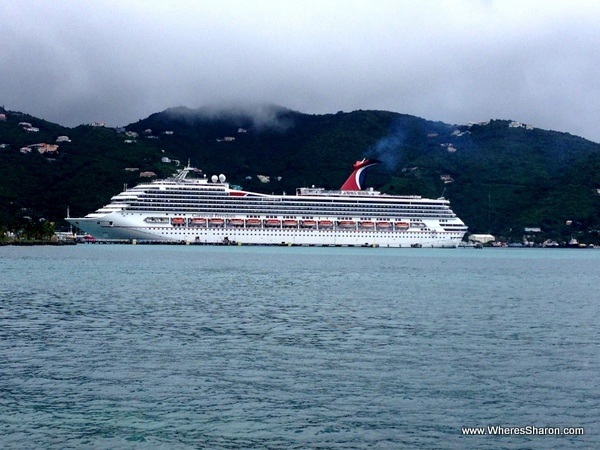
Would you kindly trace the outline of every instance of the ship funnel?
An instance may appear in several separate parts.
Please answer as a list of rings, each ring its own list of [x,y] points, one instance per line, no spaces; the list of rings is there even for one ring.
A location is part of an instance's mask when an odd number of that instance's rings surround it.
[[[380,161],[373,159],[363,159],[362,161],[358,161],[353,165],[353,169],[354,169],[352,173],[345,182],[339,190],[346,191],[360,191],[365,176],[365,171],[367,168],[380,163]]]

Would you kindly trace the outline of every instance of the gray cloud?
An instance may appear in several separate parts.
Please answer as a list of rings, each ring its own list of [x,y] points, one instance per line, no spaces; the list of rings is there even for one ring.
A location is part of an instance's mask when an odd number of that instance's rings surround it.
[[[285,131],[294,125],[292,120],[284,114],[290,110],[277,105],[271,105],[264,103],[246,103],[237,101],[235,102],[221,102],[217,104],[206,105],[200,108],[192,109],[184,107],[167,108],[166,112],[172,117],[193,122],[196,118],[223,119],[229,119],[236,123],[242,124],[246,123],[254,129],[260,130],[262,129],[277,130],[281,132]]]
[[[1,2],[0,9],[3,49],[0,53],[0,104],[69,126],[98,120],[121,126],[171,106],[185,105],[191,108],[224,103],[269,103],[308,113],[326,113],[364,109],[389,110],[456,124],[502,117],[528,123],[538,127],[568,132],[600,142],[600,128],[595,124],[600,114],[600,60],[595,54],[600,46],[599,20],[600,5],[595,2],[439,1],[250,1],[116,1],[96,2],[31,0],[27,2]]]

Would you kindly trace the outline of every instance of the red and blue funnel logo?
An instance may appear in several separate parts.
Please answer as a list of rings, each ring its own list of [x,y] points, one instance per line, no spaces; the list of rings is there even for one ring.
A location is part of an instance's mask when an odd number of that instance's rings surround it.
[[[353,166],[354,171],[352,173],[339,190],[346,191],[358,191],[362,190],[362,184],[364,180],[365,175],[365,171],[367,168],[380,163],[380,161],[373,159],[364,159],[361,161],[357,161]]]

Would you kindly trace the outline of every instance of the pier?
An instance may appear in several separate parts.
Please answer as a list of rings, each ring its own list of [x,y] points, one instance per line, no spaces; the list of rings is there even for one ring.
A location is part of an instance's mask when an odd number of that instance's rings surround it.
[[[247,243],[225,240],[221,242],[182,241],[150,240],[146,240],[108,239],[96,239],[77,243],[81,245],[179,245],[202,246],[254,246],[269,247],[278,246],[301,247],[369,247],[371,248],[380,247],[376,244],[348,245],[338,244],[334,245],[324,244],[300,244],[288,242],[283,242],[272,244],[265,244]]]

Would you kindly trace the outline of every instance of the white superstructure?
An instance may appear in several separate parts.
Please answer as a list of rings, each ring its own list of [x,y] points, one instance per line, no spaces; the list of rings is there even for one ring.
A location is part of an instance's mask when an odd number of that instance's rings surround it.
[[[209,243],[320,245],[355,245],[401,247],[417,246],[430,247],[456,247],[468,228],[452,211],[447,199],[429,199],[416,196],[395,196],[382,194],[371,189],[361,191],[360,186],[364,169],[378,162],[364,159],[354,164],[354,171],[339,191],[329,191],[319,188],[299,188],[295,195],[270,195],[251,192],[231,187],[222,175],[209,179],[187,177],[196,170],[189,166],[180,171],[175,177],[142,184],[114,196],[109,204],[82,218],[66,218],[70,223],[98,239],[124,239],[178,241]]]

